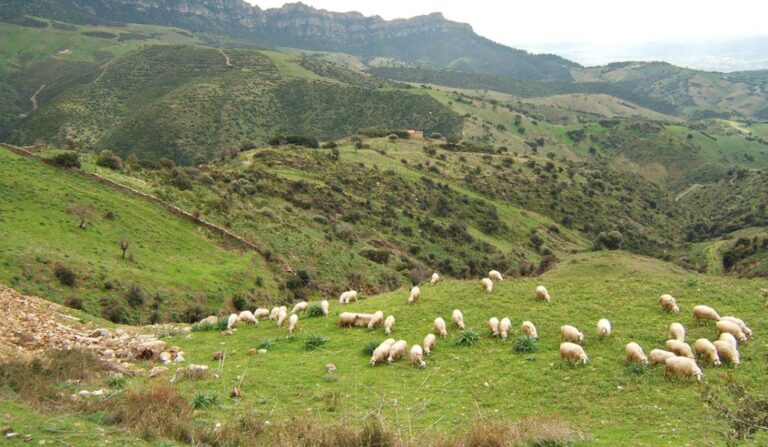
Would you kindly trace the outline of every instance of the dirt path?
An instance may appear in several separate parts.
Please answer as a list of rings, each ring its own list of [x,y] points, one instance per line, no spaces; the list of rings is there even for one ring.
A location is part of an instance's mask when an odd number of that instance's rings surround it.
[[[37,96],[46,86],[46,84],[42,84],[39,88],[30,98],[30,99],[32,106],[32,112],[36,111],[38,109],[38,105]]]
[[[223,50],[219,48],[218,50],[225,58],[225,62],[227,67],[232,68],[234,68],[234,66],[231,62],[230,58]]]

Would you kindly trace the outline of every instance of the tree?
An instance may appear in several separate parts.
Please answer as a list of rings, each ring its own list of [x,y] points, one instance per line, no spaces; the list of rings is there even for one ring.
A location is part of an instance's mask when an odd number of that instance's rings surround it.
[[[89,222],[90,217],[93,215],[94,211],[90,205],[86,204],[74,204],[69,207],[68,211],[79,219],[79,228],[84,229]]]
[[[79,154],[75,152],[69,152],[65,151],[57,154],[51,159],[52,163],[62,167],[69,168],[80,168],[81,166],[79,158]]]
[[[115,155],[110,151],[105,150],[100,153],[96,160],[96,165],[103,167],[113,170],[122,170],[123,166],[123,161],[119,156]]]
[[[130,241],[126,239],[122,239],[121,241],[120,239],[120,247],[122,252],[121,257],[121,259],[125,259],[126,252],[129,247],[130,243]]]

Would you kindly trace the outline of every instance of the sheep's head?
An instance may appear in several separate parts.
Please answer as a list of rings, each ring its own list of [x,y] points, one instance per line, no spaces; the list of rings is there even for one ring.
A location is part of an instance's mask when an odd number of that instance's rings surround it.
[[[713,363],[714,366],[721,366],[722,364],[722,363],[719,359],[715,359]]]
[[[420,370],[421,369],[425,369],[427,365],[426,366],[426,362],[422,361],[421,361],[419,365]]]
[[[581,359],[581,363],[585,365],[587,364],[589,360],[587,356],[585,355],[583,355]]]
[[[578,341],[581,342],[584,340],[584,335],[581,333],[579,333],[578,336]]]
[[[649,362],[647,357],[643,357],[641,360],[641,364],[647,366]]]

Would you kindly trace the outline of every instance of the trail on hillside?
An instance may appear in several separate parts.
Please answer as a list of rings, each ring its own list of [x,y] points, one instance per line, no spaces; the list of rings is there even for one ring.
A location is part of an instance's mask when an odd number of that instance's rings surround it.
[[[218,50],[225,58],[225,62],[227,67],[232,68],[234,68],[234,66],[231,62],[230,58],[223,50],[219,48]]]
[[[32,106],[32,112],[36,111],[38,109],[38,105],[37,96],[46,86],[44,82],[38,89],[30,98],[30,99]]]

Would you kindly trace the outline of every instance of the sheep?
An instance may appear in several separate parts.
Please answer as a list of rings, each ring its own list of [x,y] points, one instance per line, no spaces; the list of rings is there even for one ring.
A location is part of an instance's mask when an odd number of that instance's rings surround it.
[[[668,294],[664,294],[660,296],[659,303],[663,312],[678,313],[680,310],[678,306],[674,297]]]
[[[488,278],[483,278],[481,281],[481,286],[483,290],[487,293],[492,293],[493,289],[493,282]]]
[[[575,343],[581,343],[584,339],[583,333],[581,333],[576,327],[569,325],[565,325],[560,327],[560,331],[561,337],[563,340]]]
[[[412,365],[418,365],[419,368],[422,369],[426,368],[426,363],[423,359],[423,350],[421,346],[416,344],[411,347],[410,352],[410,359]]]
[[[434,329],[435,332],[443,338],[447,337],[448,333],[447,332],[446,324],[443,318],[441,317],[437,317],[434,321],[433,325]]]
[[[384,320],[384,315],[383,311],[379,310],[374,313],[370,319],[367,326],[369,330],[370,330],[374,329],[382,324]]]
[[[289,322],[288,333],[291,334],[294,332],[297,326],[299,320],[298,315],[294,313],[290,315]]]
[[[488,322],[489,327],[491,331],[493,337],[499,336],[499,326],[500,322],[498,318],[496,317],[491,317]]]
[[[719,340],[725,341],[731,344],[734,348],[738,348],[738,343],[735,337],[731,334],[727,332],[720,333]]]
[[[680,340],[671,339],[667,340],[665,344],[667,349],[668,350],[674,353],[678,356],[687,357],[693,359],[694,357],[691,348],[687,343],[679,341]]]
[[[389,354],[387,359],[387,363],[392,363],[400,359],[406,354],[407,350],[407,342],[404,340],[398,340],[396,343],[392,344],[389,350]]]
[[[269,315],[269,319],[272,320],[276,320],[279,313],[282,307],[276,306],[272,308]]]
[[[238,315],[233,313],[228,318],[227,329],[230,330],[236,327],[237,324],[239,320]]]
[[[635,342],[631,342],[626,345],[625,349],[625,353],[626,361],[630,363],[637,362],[643,365],[647,365],[649,363],[647,357],[644,353],[640,345]]]
[[[376,348],[372,354],[370,361],[371,366],[375,366],[377,363],[381,363],[387,361],[389,354],[390,347],[395,343],[395,339],[388,339],[383,342]]]
[[[672,352],[667,351],[659,349],[653,349],[650,353],[650,359],[651,357],[650,366],[654,366],[665,363],[666,359],[672,357],[677,356]]]
[[[533,323],[529,321],[524,321],[521,326],[521,329],[524,334],[529,337],[535,340],[538,339],[537,329]]]
[[[732,322],[725,320],[721,320],[716,322],[716,328],[718,337],[723,333],[729,333],[735,337],[739,342],[744,342],[747,340],[746,336],[739,326]]]
[[[357,314],[350,312],[344,312],[339,315],[338,325],[341,327],[350,327],[354,325],[357,315]]]
[[[396,321],[394,315],[390,315],[385,319],[384,324],[384,330],[386,335],[391,335],[393,329]]]
[[[494,281],[503,281],[503,277],[501,273],[496,270],[491,270],[488,274],[488,278]]]
[[[568,342],[563,342],[560,346],[560,353],[561,361],[566,360],[570,362],[575,362],[584,364],[588,364],[588,358],[583,348],[579,345],[574,343]]]
[[[256,325],[259,323],[258,319],[256,318],[252,312],[248,310],[243,310],[238,316],[238,321],[242,321]]]
[[[427,356],[431,356],[431,352],[434,348],[436,344],[436,338],[434,334],[431,333],[426,335],[423,344],[423,349]]]
[[[440,275],[436,272],[434,272],[431,277],[430,282],[431,285],[435,285],[440,279]]]
[[[706,339],[700,337],[694,344],[694,349],[696,353],[696,357],[698,358],[702,355],[706,356],[712,364],[714,366],[720,366],[721,364],[716,347],[713,343]]]
[[[344,292],[340,295],[339,299],[339,303],[342,304],[348,304],[351,302],[357,301],[358,297],[358,292],[354,290],[351,290]]]
[[[415,303],[419,299],[420,295],[420,289],[418,286],[414,285],[410,291],[409,297],[408,299],[408,303],[411,304]]]
[[[291,311],[291,314],[296,314],[301,312],[305,312],[309,306],[309,303],[305,301],[301,301],[295,305]]]
[[[697,323],[701,323],[701,320],[711,320],[716,321],[720,320],[719,314],[712,308],[708,306],[704,305],[696,305],[693,310],[693,316]]]
[[[745,324],[743,320],[733,316],[724,316],[720,320],[729,321],[738,325],[747,338],[751,338],[753,334],[752,330]]]
[[[270,310],[266,308],[258,308],[253,312],[255,317],[260,320],[268,319],[270,314]]]
[[[463,314],[459,309],[454,309],[452,312],[452,319],[453,321],[459,329],[465,329],[465,326]]]
[[[502,339],[505,340],[508,338],[509,332],[511,328],[512,324],[510,319],[506,317],[504,317],[501,321],[499,325],[499,331]]]
[[[665,379],[672,375],[678,375],[688,377],[695,377],[700,382],[704,376],[700,368],[696,365],[695,361],[690,358],[676,356],[665,359],[665,373],[664,375]]]
[[[286,310],[282,308],[278,314],[276,322],[277,327],[282,327],[283,324],[288,315]]]
[[[324,300],[321,301],[320,305],[323,315],[326,316],[329,314],[329,301],[324,299]]]
[[[536,287],[535,292],[538,299],[549,303],[551,300],[550,296],[547,290],[543,285],[540,285]]]
[[[669,335],[671,339],[675,339],[680,341],[685,342],[686,331],[683,325],[679,323],[675,322],[670,325],[669,330]]]
[[[716,350],[718,356],[729,363],[734,366],[740,365],[740,356],[737,348],[727,341],[721,340],[717,340],[713,343]]]
[[[211,315],[207,317],[201,320],[200,320],[199,324],[202,325],[215,325],[218,321],[218,317],[215,316],[215,315]]]
[[[598,337],[602,339],[610,336],[612,328],[609,320],[605,319],[600,319],[597,324],[597,331]]]

